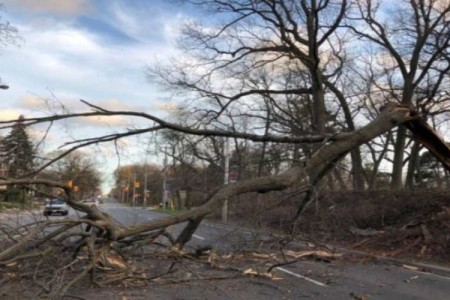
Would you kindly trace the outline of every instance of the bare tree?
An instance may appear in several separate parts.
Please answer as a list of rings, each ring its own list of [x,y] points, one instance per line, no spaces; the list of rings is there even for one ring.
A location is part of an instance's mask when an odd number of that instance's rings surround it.
[[[440,87],[439,77],[431,76],[431,70],[444,71],[447,62],[448,35],[441,35],[447,28],[448,9],[443,10],[445,15],[435,14],[434,1],[419,2],[416,10],[413,1],[405,8],[413,7],[417,13],[417,31],[434,27],[418,45],[419,51],[399,53],[390,41],[389,26],[377,22],[370,2],[359,2],[353,7],[346,1],[265,1],[189,1],[216,12],[224,12],[221,26],[212,29],[192,24],[186,30],[186,39],[179,41],[191,56],[175,68],[155,67],[152,72],[173,91],[189,100],[204,101],[193,107],[193,113],[200,117],[176,122],[169,122],[147,113],[134,111],[115,111],[83,101],[89,110],[79,113],[66,112],[45,117],[23,119],[26,126],[77,118],[124,116],[148,121],[147,125],[95,137],[73,140],[63,144],[64,152],[20,179],[0,178],[0,185],[38,185],[58,187],[63,190],[67,204],[86,215],[79,218],[39,222],[27,228],[27,233],[17,240],[9,232],[3,236],[8,241],[0,251],[0,264],[8,265],[43,256],[48,246],[51,250],[64,242],[64,250],[72,254],[64,266],[78,265],[79,274],[59,289],[58,293],[63,294],[80,279],[89,274],[94,282],[99,282],[98,269],[115,261],[126,267],[123,250],[136,244],[154,243],[156,238],[165,237],[174,251],[182,250],[205,217],[220,209],[225,201],[231,197],[248,193],[263,193],[293,188],[307,195],[299,205],[297,215],[301,213],[310,202],[312,189],[350,152],[399,126],[403,126],[449,170],[450,166],[450,148],[427,123],[414,101],[425,77]],[[230,138],[242,144],[236,150],[247,149],[248,143],[278,144],[291,145],[300,153],[300,149],[311,150],[308,155],[298,155],[285,170],[261,175],[212,189],[202,204],[185,213],[131,226],[119,225],[107,214],[95,207],[81,203],[72,189],[64,183],[45,180],[35,176],[60,159],[81,148],[96,144],[115,142],[126,137],[156,132],[161,130],[172,131],[184,135],[206,140],[219,149],[221,139]],[[362,118],[358,127],[355,122],[349,93],[345,86],[346,77],[340,73],[348,70],[342,62],[345,53],[333,47],[333,42],[350,33],[349,27],[354,34],[386,48],[397,65],[381,79],[394,82],[400,78],[400,91],[387,84],[391,103],[378,107],[374,119]],[[170,225],[186,223],[180,234],[173,237],[167,229]],[[189,147],[189,155],[179,156],[184,160],[203,155],[196,147]],[[1,129],[11,127],[17,120],[0,121]],[[423,99],[435,101],[437,93]],[[240,122],[252,116],[251,122]],[[185,151],[185,144],[180,144],[180,150]],[[57,230],[44,230],[57,225]],[[295,121],[290,123],[288,117],[293,117]],[[118,279],[128,275],[123,272]],[[214,151],[218,157],[221,151]]]
[[[17,28],[13,26],[7,21],[3,20],[3,18],[1,14],[0,17],[0,45],[2,46],[6,46],[10,44],[16,44],[19,40]],[[0,89],[4,90],[9,88],[8,84],[2,83],[1,76],[0,78]],[[0,5],[0,13],[1,13],[3,9],[3,5],[1,3]]]
[[[79,190],[79,198],[97,196],[100,192],[101,176],[97,170],[96,165],[91,156],[85,152],[79,150],[71,153],[54,163],[52,166],[41,173],[41,177],[51,180],[57,180],[63,182],[68,182],[70,181],[73,186],[77,186]],[[60,156],[61,151],[57,151],[50,154],[50,157]]]
[[[442,101],[440,94],[443,88],[448,88],[448,75],[449,71],[448,52],[450,45],[450,26],[448,22],[448,16],[450,12],[450,5],[445,1],[427,0],[399,1],[394,4],[388,1],[376,1],[368,0],[357,2],[358,13],[351,19],[357,22],[349,26],[357,35],[378,47],[384,64],[383,68],[384,76],[380,77],[383,82],[378,85],[389,90],[390,96],[397,101],[416,109],[421,113],[426,114],[429,107]],[[398,189],[403,186],[402,175],[406,134],[406,127],[400,126],[396,136],[392,177],[392,188]],[[395,11],[395,14],[385,15],[386,10]]]

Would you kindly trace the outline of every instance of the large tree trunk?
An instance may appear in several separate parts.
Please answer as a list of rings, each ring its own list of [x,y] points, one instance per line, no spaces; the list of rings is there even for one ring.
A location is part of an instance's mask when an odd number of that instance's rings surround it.
[[[395,190],[403,189],[403,166],[404,152],[406,140],[406,127],[400,125],[398,128],[396,140],[394,146],[394,155],[392,173],[391,188]]]
[[[295,186],[298,190],[307,192],[311,186],[310,179],[308,175],[311,171],[315,170],[319,172],[329,163],[341,157],[347,153],[352,149],[376,137],[398,125],[410,120],[410,109],[395,105],[389,105],[382,112],[377,119],[360,129],[354,132],[342,135],[330,144],[326,144],[316,151],[308,161],[301,162],[295,165],[285,172],[280,174],[246,180],[230,184],[222,187],[211,195],[205,204],[182,215],[169,217],[129,228],[119,233],[119,238],[141,233],[157,229],[181,222],[190,221],[186,226],[191,228],[186,228],[184,233],[190,233],[194,227],[198,226],[197,222],[207,215],[220,208],[225,200],[233,196],[251,192],[266,192],[278,190],[283,190]],[[184,234],[183,240],[178,239],[177,243],[180,247],[191,238],[191,234]]]
[[[365,175],[362,160],[360,149],[359,147],[356,147],[350,151],[352,167],[352,181],[354,190],[365,190]],[[350,108],[344,95],[332,82],[326,81],[325,83],[328,88],[335,94],[343,110],[345,120],[349,131],[355,131],[356,127],[355,128],[353,117]]]
[[[450,148],[448,144],[439,136],[431,126],[429,126],[425,120],[420,118],[415,118],[410,121],[405,123],[405,126],[409,129],[413,136],[416,141],[420,143],[430,151],[442,164],[447,171],[450,171]]]
[[[415,141],[411,150],[411,152],[409,160],[407,173],[405,185],[408,188],[412,188],[414,185],[414,180],[416,172],[418,167],[418,163],[420,147],[420,143],[416,141]]]
[[[43,180],[18,180],[6,181],[0,180],[0,184],[12,185],[41,184],[56,186],[64,189],[67,195],[67,203],[74,208],[87,213],[86,217],[75,220],[61,220],[65,224],[87,224],[98,229],[91,238],[95,241],[97,233],[101,233],[101,238],[107,242],[113,241],[122,242],[142,235],[154,238],[161,234],[165,233],[165,228],[175,224],[187,222],[186,226],[177,239],[173,239],[174,246],[181,249],[190,239],[204,217],[221,208],[225,200],[233,196],[251,192],[258,192],[262,193],[295,187],[299,191],[307,192],[311,190],[311,185],[317,182],[311,180],[308,174],[314,170],[319,174],[319,178],[325,175],[335,163],[353,149],[390,130],[394,127],[403,124],[413,133],[414,137],[426,147],[443,163],[446,169],[450,171],[450,149],[440,137],[422,120],[415,117],[407,107],[396,105],[388,105],[380,114],[378,118],[362,128],[351,133],[343,133],[336,136],[332,142],[325,144],[314,153],[309,160],[305,160],[300,162],[281,174],[249,179],[223,186],[211,193],[205,204],[181,215],[170,216],[143,224],[127,227],[115,223],[111,217],[94,206],[90,206],[76,201],[71,190],[64,183],[57,184]],[[32,243],[26,237],[22,242],[3,251],[0,255],[0,260],[8,259],[16,253],[20,253],[38,243],[45,240],[49,234]]]
[[[314,82],[313,87],[314,92],[313,97],[313,106],[314,110],[313,123],[314,132],[317,134],[324,134],[326,131],[326,126],[327,116],[324,99],[325,99],[324,89],[321,82]]]

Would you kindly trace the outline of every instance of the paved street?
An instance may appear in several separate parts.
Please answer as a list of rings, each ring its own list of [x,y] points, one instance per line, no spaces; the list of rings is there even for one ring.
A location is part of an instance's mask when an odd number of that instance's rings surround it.
[[[282,298],[288,296],[293,299],[301,297],[309,297],[321,299],[450,299],[450,278],[443,276],[380,263],[351,263],[344,260],[338,260],[330,262],[320,262],[312,260],[306,260],[290,265],[281,267],[276,269],[276,275],[284,279],[270,282],[277,285],[278,296],[274,295],[273,289],[266,298]],[[240,247],[245,247],[246,243],[254,244],[256,239],[262,240],[261,235],[248,230],[226,225],[207,222],[203,222],[191,241],[189,246],[214,245],[225,251]],[[120,223],[129,225],[163,217],[162,214],[140,208],[127,207],[115,202],[111,202],[101,205],[102,209],[110,214]],[[246,292],[250,297],[253,293],[266,300],[265,296],[259,294],[258,285],[250,286],[252,290]],[[241,295],[245,298],[245,293]]]
[[[345,259],[328,262],[323,262],[310,259],[306,259],[292,264],[283,266],[275,269],[275,275],[282,280],[272,280],[261,278],[247,278],[220,282],[221,287],[227,290],[226,295],[215,294],[216,290],[208,291],[208,286],[187,289],[180,299],[209,299],[213,294],[216,299],[297,299],[305,297],[316,299],[449,299],[450,291],[450,278],[440,275],[379,262],[357,263]],[[203,222],[187,246],[188,249],[209,245],[218,248],[221,252],[228,253],[236,249],[253,249],[269,238],[263,234],[254,231],[233,226],[210,222]],[[133,225],[160,218],[166,215],[146,209],[125,206],[111,199],[100,205],[101,209],[111,215],[118,222],[124,225]],[[2,224],[24,224],[44,219],[40,210],[33,213],[11,214],[7,220],[2,216]],[[180,232],[182,225],[168,229],[173,233]],[[168,299],[177,298],[174,291],[166,295]],[[77,216],[76,212],[71,209],[69,216]],[[64,218],[59,216],[52,216],[51,219]],[[267,253],[277,251],[266,248]],[[151,288],[158,290],[160,286],[156,285]],[[105,296],[114,298],[112,293]],[[261,269],[269,267],[262,264]],[[164,291],[160,292],[165,295]]]

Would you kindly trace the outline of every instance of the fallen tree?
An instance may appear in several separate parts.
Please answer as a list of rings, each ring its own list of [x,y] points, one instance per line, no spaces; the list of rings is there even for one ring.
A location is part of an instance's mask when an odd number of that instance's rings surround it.
[[[33,172],[16,178],[0,178],[0,185],[59,187],[64,191],[64,199],[71,207],[85,214],[77,219],[68,218],[57,221],[38,220],[12,228],[8,223],[0,227],[3,242],[0,250],[1,282],[26,275],[51,296],[64,295],[69,289],[89,275],[92,283],[105,284],[126,278],[146,279],[133,266],[130,254],[137,245],[160,245],[175,257],[183,256],[183,250],[204,218],[220,208],[227,198],[253,192],[262,193],[293,188],[306,194],[296,211],[298,218],[310,202],[315,188],[342,158],[350,152],[352,184],[356,191],[372,185],[388,149],[393,151],[391,188],[403,188],[402,176],[407,138],[405,133],[408,128],[415,140],[408,163],[408,173],[412,179],[421,143],[450,170],[450,148],[427,124],[428,119],[447,112],[449,73],[449,6],[439,1],[418,0],[394,3],[390,1],[311,1],[301,0],[259,1],[241,0],[237,1],[191,0],[185,2],[220,16],[205,26],[193,22],[184,26],[179,45],[184,55],[167,66],[158,64],[149,68],[148,74],[190,106],[185,112],[193,117],[185,123],[171,123],[141,111],[114,111],[83,101],[91,110],[80,113],[67,113],[66,106],[60,105],[64,113],[20,120],[24,126],[46,123],[50,128],[53,123],[72,118],[113,117],[139,118],[148,122],[148,127],[134,128],[100,136],[73,140],[61,145],[66,149]],[[81,203],[70,187],[63,183],[39,179],[39,173],[65,156],[83,147],[117,141],[126,137],[164,130],[201,137],[224,137],[263,143],[258,153],[262,159],[268,152],[266,146],[284,144],[292,147],[282,149],[289,161],[289,169],[281,174],[268,169],[264,174],[260,163],[257,177],[218,187],[211,191],[204,204],[181,215],[171,216],[134,226],[125,226],[117,223],[107,214],[94,207]],[[369,142],[373,167],[370,179],[364,168],[361,145]],[[186,223],[179,236],[172,236],[169,226]],[[18,120],[0,121],[0,129],[10,129]],[[367,125],[358,129],[356,114],[363,115]],[[387,102],[396,102],[386,106],[379,112],[379,107]],[[253,123],[249,130],[243,128],[246,122]],[[168,240],[165,245],[160,244],[160,237]],[[172,263],[165,272],[173,271]],[[376,138],[388,132],[384,139]],[[101,270],[110,275],[102,277]],[[202,248],[196,255],[201,256]]]
[[[61,188],[64,192],[66,203],[76,210],[86,214],[78,219],[68,218],[56,221],[41,221],[28,227],[19,239],[3,234],[7,246],[0,251],[0,266],[16,266],[32,258],[42,258],[52,251],[52,247],[64,245],[63,250],[69,254],[58,269],[60,271],[72,264],[84,264],[78,275],[59,287],[58,294],[64,294],[72,286],[86,275],[90,274],[92,282],[96,282],[96,271],[100,269],[122,270],[127,268],[126,249],[136,244],[151,244],[159,237],[165,237],[169,242],[171,250],[181,253],[185,245],[189,241],[204,218],[220,208],[226,199],[231,199],[232,196],[253,192],[263,193],[295,187],[299,190],[306,193],[331,169],[333,165],[354,148],[402,124],[409,128],[417,140],[421,142],[443,163],[446,168],[450,169],[450,149],[436,133],[408,107],[395,104],[390,104],[385,107],[374,121],[356,131],[318,139],[322,144],[309,160],[301,161],[282,174],[262,177],[241,181],[220,187],[211,193],[204,204],[180,215],[167,217],[138,225],[126,226],[115,223],[111,217],[94,206],[81,203],[70,187],[65,184],[46,180],[24,178],[20,179],[0,179],[0,185],[43,185]],[[60,115],[48,118],[32,119],[25,120],[28,125],[60,119],[98,115],[129,115],[129,112],[118,112],[96,107],[93,113]],[[182,127],[162,121],[150,115],[139,113],[138,116],[146,118],[158,124],[146,130],[166,128],[192,134],[204,134],[204,132]],[[69,149],[66,153],[85,145],[119,139],[124,136],[138,134],[143,131],[129,131],[105,137],[83,141]],[[187,222],[186,226],[178,236],[174,237],[167,231],[168,226]],[[211,131],[207,134],[225,135],[225,133]],[[228,136],[239,135],[235,133],[226,133]],[[50,231],[46,229],[57,226],[55,230]],[[270,139],[270,137],[257,137],[261,139]],[[300,206],[304,208],[308,203],[304,203]],[[48,286],[45,290],[51,291]],[[311,173],[317,174],[311,177]],[[41,260],[36,261],[40,264]]]

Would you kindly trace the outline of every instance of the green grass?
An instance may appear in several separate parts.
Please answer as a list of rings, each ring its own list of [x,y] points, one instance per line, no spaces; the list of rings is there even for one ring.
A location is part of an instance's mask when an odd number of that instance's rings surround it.
[[[0,211],[2,211],[6,209],[22,209],[26,210],[38,208],[39,206],[38,204],[27,201],[24,206],[22,202],[12,201],[7,202],[1,201],[0,202]]]

